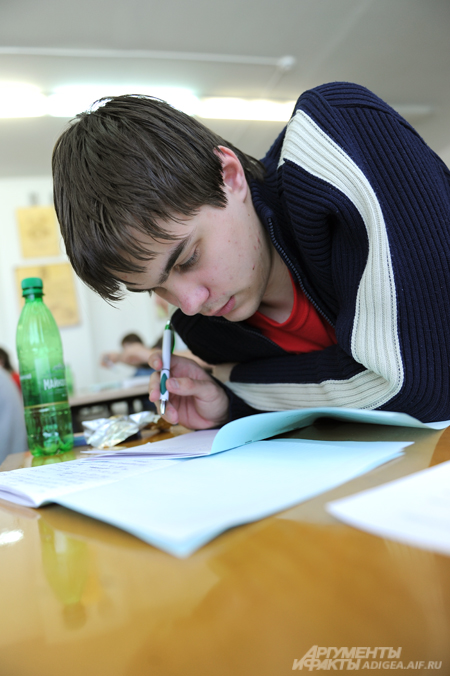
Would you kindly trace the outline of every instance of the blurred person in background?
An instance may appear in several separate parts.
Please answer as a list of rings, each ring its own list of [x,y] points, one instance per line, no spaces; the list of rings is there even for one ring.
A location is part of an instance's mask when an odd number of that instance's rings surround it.
[[[21,391],[20,378],[18,373],[12,367],[9,355],[3,348],[0,348],[0,366],[9,373],[11,377],[14,381],[19,389]]]
[[[27,440],[22,399],[17,387],[8,373],[4,368],[0,368],[0,464],[9,454],[27,451]]]
[[[162,349],[162,335],[151,348],[146,347],[143,341],[139,335],[135,333],[129,333],[121,339],[122,352],[109,352],[102,355],[101,360],[101,366],[108,368],[112,368],[114,364],[120,362],[132,366],[136,366],[136,371],[133,376],[151,375],[154,370],[149,366],[148,361],[154,351]],[[175,338],[175,354],[187,357],[195,361],[210,372],[211,370],[208,364],[191,353],[176,333]]]
[[[118,362],[137,367],[134,376],[152,375],[153,370],[147,363],[153,349],[161,347],[161,339],[151,348],[146,347],[141,337],[135,333],[129,333],[124,336],[121,341],[122,350],[119,352],[109,352],[102,355],[101,360],[102,367],[110,368]]]

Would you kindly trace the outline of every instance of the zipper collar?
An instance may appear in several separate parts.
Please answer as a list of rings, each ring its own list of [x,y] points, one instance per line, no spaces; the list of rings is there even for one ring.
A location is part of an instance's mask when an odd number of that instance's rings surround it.
[[[263,226],[267,231],[275,248],[299,285],[305,295],[318,312],[319,312],[334,329],[335,324],[305,287],[299,262],[295,261],[286,252],[299,245],[293,240],[290,246],[285,241],[293,238],[288,225],[288,218],[284,211],[276,190],[277,180],[271,173],[267,172],[264,183],[257,181],[252,181],[250,187],[254,207]]]

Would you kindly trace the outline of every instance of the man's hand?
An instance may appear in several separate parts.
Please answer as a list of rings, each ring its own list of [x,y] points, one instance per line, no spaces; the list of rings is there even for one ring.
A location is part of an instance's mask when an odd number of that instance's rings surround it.
[[[122,351],[120,355],[120,361],[131,366],[136,366],[147,363],[151,354],[151,349],[147,347],[141,343],[135,342],[137,343],[125,343],[123,346]]]
[[[228,398],[225,391],[214,381],[208,373],[193,360],[172,354],[171,367],[171,376],[166,382],[166,387],[169,392],[169,398],[164,417],[171,424],[179,423],[190,429],[206,429],[226,424],[228,417]],[[151,376],[149,397],[152,402],[158,402],[160,395],[160,376],[158,372],[162,367],[161,351],[156,351],[150,356],[149,365],[157,371]]]
[[[116,352],[108,352],[110,353],[105,353],[101,355],[100,363],[102,367],[107,368],[112,368],[119,360],[120,362],[120,353]]]

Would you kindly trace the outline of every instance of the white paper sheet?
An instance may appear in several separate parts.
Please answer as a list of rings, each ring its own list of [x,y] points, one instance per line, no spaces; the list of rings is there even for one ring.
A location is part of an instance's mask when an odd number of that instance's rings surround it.
[[[180,557],[186,556],[228,528],[265,517],[332,488],[398,456],[409,442],[328,442],[297,440],[273,440],[252,443],[226,452],[192,460],[182,460],[170,467],[123,479],[120,483],[105,485],[59,497],[55,501],[67,507],[117,526],[166,551]]]
[[[422,548],[450,555],[450,461],[449,461],[406,477],[360,493],[349,497],[328,503],[326,508],[332,515],[346,523],[379,536]]]
[[[450,426],[450,421],[424,423],[404,413],[330,407],[314,408],[262,413],[234,420],[217,430],[208,430],[191,433],[169,440],[134,446],[127,449],[100,451],[104,457],[115,455],[149,455],[169,457],[199,457],[225,451],[249,443],[269,438],[299,428],[309,426],[317,419],[327,417],[347,422],[367,423],[381,425],[419,428],[440,430]],[[99,449],[83,453],[99,454]]]
[[[0,473],[0,498],[30,507],[36,507],[54,501],[58,496],[86,488],[94,488],[104,484],[114,482],[130,476],[170,466],[176,462],[170,460],[162,461],[144,457],[138,458],[116,459],[112,463],[103,458],[94,458],[75,460],[29,468],[23,468]]]
[[[160,441],[152,442],[126,448],[115,449],[111,448],[103,450],[99,449],[93,449],[82,451],[86,456],[93,455],[104,457],[123,457],[121,456],[133,457],[146,456],[166,458],[187,458],[200,457],[214,453],[213,446],[214,439],[218,432],[217,428],[188,433],[180,435]]]

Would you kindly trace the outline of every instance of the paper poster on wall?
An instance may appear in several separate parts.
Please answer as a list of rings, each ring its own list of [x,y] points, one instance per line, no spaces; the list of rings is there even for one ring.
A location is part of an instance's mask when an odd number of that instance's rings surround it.
[[[53,206],[32,206],[30,207],[18,208],[16,212],[22,255],[23,258],[33,258],[53,256],[60,256],[62,252],[59,243],[60,238],[56,215]]]
[[[15,270],[18,294],[20,301],[20,306],[22,306],[24,301],[22,297],[21,283],[22,279],[29,277],[39,277],[43,280],[44,290],[44,301],[51,311],[59,327],[75,325],[80,322],[78,305],[76,295],[73,272],[69,263],[61,263],[38,266],[32,266],[20,267]]]

